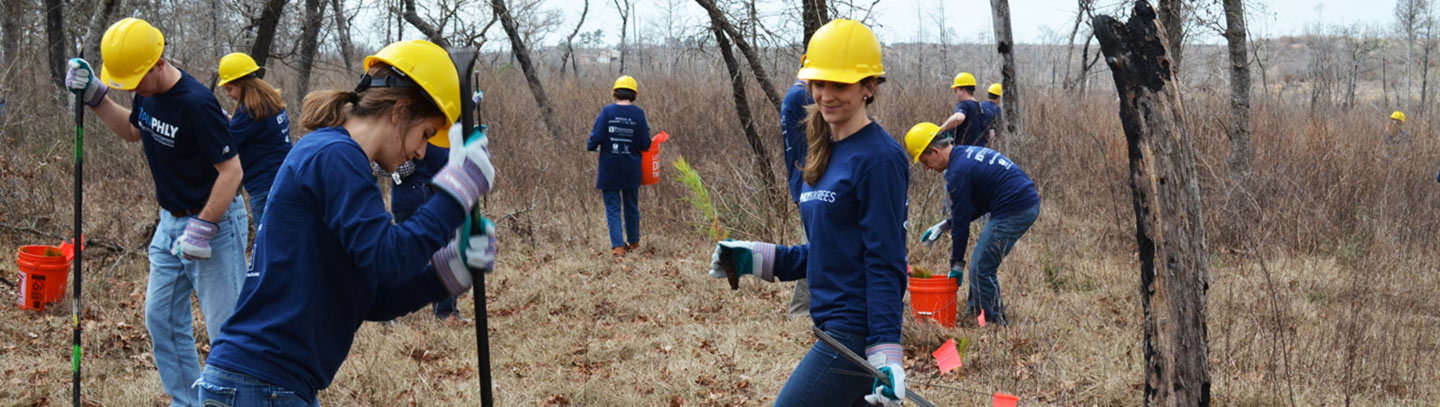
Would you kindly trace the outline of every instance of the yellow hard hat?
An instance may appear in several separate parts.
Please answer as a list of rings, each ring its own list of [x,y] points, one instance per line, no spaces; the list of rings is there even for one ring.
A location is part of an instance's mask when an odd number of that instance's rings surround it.
[[[1400,120],[1402,123],[1406,121],[1406,118],[1404,113],[1400,111],[1394,111],[1390,116],[1391,119]]]
[[[219,63],[218,72],[219,77],[218,86],[222,86],[232,81],[258,71],[260,68],[253,58],[244,53],[236,52],[223,56]]]
[[[857,21],[846,19],[836,19],[822,26],[812,35],[797,77],[802,80],[817,80],[850,84],[856,83],[865,78],[884,75],[880,43],[875,35],[869,28]]]
[[[383,62],[393,67],[421,87],[430,97],[445,115],[445,125],[429,140],[431,144],[448,149],[449,143],[447,130],[459,117],[462,109],[459,92],[459,75],[447,51],[436,44],[423,40],[411,40],[391,43],[375,54],[364,58],[363,68],[368,72],[376,62]]]
[[[111,25],[103,35],[100,47],[103,63],[99,78],[110,87],[125,90],[133,90],[144,76],[156,63],[161,57],[165,45],[162,33],[146,21],[135,18],[125,18]]]
[[[993,94],[999,96],[1003,95],[1003,89],[1001,83],[994,83],[989,86],[988,91],[989,94]]]
[[[973,75],[967,72],[961,72],[954,77],[952,84],[952,89],[961,87],[966,86],[970,86],[972,87],[976,85],[976,81]]]
[[[922,122],[912,127],[907,133],[904,140],[906,149],[913,158],[912,164],[917,163],[920,156],[933,140],[939,132],[939,126],[930,122]]]
[[[627,89],[638,93],[638,85],[636,80],[632,77],[628,75],[624,75],[615,80],[612,90]]]

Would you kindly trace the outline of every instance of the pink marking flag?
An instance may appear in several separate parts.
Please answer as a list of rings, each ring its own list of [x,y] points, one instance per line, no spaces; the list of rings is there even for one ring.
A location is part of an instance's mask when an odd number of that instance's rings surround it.
[[[979,313],[977,320],[979,327],[983,327],[987,324],[986,323],[984,311],[982,308]]]
[[[996,392],[993,397],[993,407],[1016,407],[1018,402],[1018,398],[1017,396]]]
[[[947,373],[962,366],[962,359],[957,350],[954,339],[950,339],[945,343],[941,345],[939,349],[935,350],[932,354],[936,359],[939,368],[942,374]]]

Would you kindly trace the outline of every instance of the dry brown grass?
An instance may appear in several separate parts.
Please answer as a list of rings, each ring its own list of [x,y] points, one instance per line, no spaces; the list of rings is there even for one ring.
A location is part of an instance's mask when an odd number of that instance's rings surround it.
[[[1231,183],[1225,169],[1224,106],[1216,95],[1196,93],[1187,101],[1188,123],[1198,151],[1212,269],[1208,322],[1214,398],[1218,405],[1440,405],[1440,307],[1437,257],[1437,147],[1428,123],[1414,119],[1415,144],[1383,151],[1376,142],[1385,112],[1312,110],[1280,99],[1256,104],[1256,182],[1246,189]],[[811,342],[807,321],[784,318],[790,286],[745,279],[739,292],[705,276],[712,244],[692,226],[699,216],[680,199],[685,189],[672,181],[642,189],[644,249],[619,263],[609,258],[599,194],[593,190],[594,158],[583,152],[583,139],[612,79],[604,73],[546,82],[569,133],[556,140],[547,136],[516,70],[496,67],[482,81],[500,181],[488,205],[502,227],[500,269],[489,279],[490,335],[498,406],[719,405],[768,405]],[[1033,176],[1045,202],[1040,219],[1001,269],[1013,323],[1009,329],[978,328],[969,320],[952,330],[906,323],[907,366],[912,380],[960,387],[977,393],[911,385],[940,405],[982,405],[995,390],[1020,395],[1024,405],[1134,405],[1141,397],[1140,307],[1127,164],[1112,97],[1100,91],[1085,97],[1040,89],[1027,94],[1030,140],[1001,147]],[[100,406],[162,405],[163,400],[143,324],[144,252],[155,217],[151,181],[137,145],[126,145],[91,122],[87,150],[87,234],[115,248],[97,247],[86,254],[85,395]],[[727,227],[739,238],[798,242],[794,209],[770,210],[753,173],[723,80],[713,69],[643,76],[641,100],[654,129],[671,132],[662,157],[667,163],[682,154],[704,176]],[[478,395],[473,322],[438,322],[422,311],[391,324],[366,323],[333,386],[320,395],[325,405],[473,405]],[[21,229],[68,235],[70,212],[69,114],[38,101],[27,106],[12,95],[0,158],[0,240],[0,248],[56,241]],[[69,402],[69,300],[41,313],[0,306],[0,359],[6,360],[0,398],[13,405],[63,405]],[[884,86],[876,115],[893,135],[949,110],[944,88],[894,81]],[[926,225],[941,218],[939,175],[919,172],[913,176],[911,224]],[[962,372],[939,375],[928,352],[951,336],[972,341]],[[752,107],[776,157],[775,115],[756,90]],[[938,269],[949,253],[911,243],[911,261]],[[322,86],[348,87],[349,76],[332,74],[317,80]],[[14,253],[0,249],[0,269],[13,270]],[[474,302],[466,296],[459,303],[467,316]],[[766,215],[786,220],[766,228]]]

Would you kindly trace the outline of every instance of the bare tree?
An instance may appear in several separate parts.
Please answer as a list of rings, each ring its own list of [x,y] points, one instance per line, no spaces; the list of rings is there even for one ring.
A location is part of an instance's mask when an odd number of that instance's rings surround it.
[[[352,54],[353,48],[350,30],[350,19],[354,17],[347,16],[346,9],[343,4],[344,0],[330,0],[331,9],[334,11],[335,21],[335,25],[337,32],[341,56],[348,72],[353,70]]]
[[[1021,87],[1018,83],[1015,66],[1014,45],[1011,26],[1010,11],[1008,0],[991,0],[997,51],[1002,57],[1002,68],[1003,104],[1006,135],[1019,140],[1024,132],[1021,103]]]
[[[829,6],[826,0],[802,0],[803,47],[808,50],[808,44],[815,31],[830,21],[829,10]]]
[[[260,16],[253,24],[257,26],[256,36],[249,53],[259,66],[265,67],[270,57],[277,26],[281,19],[288,0],[267,0]]]
[[[50,71],[52,83],[58,88],[64,89],[63,81],[66,70],[66,62],[69,55],[66,45],[69,41],[66,37],[64,26],[64,0],[45,0],[46,32],[48,56],[48,66]]]
[[[583,25],[588,14],[589,0],[585,0],[581,15],[574,29],[566,38],[565,44],[566,49],[561,59],[562,63],[560,71],[563,76],[566,64],[569,63],[573,73],[578,76],[578,62],[574,61],[574,46],[573,48],[574,39]]]
[[[1146,0],[1138,0],[1130,20],[1126,24],[1108,16],[1097,16],[1093,23],[1120,99],[1120,117],[1127,142],[1141,277],[1145,372],[1144,401],[1146,406],[1209,406],[1211,399],[1206,320],[1206,292],[1210,281],[1203,227],[1201,202],[1192,143],[1185,130],[1184,117],[1173,68],[1165,48],[1166,32],[1157,24],[1155,11]]]
[[[513,54],[520,64],[528,85],[534,98],[541,111],[542,119],[550,133],[552,138],[558,139],[563,132],[559,124],[555,121],[553,108],[538,77],[538,73],[532,63],[528,48],[520,36],[519,29],[504,0],[491,0],[491,9],[500,21],[510,40]]]
[[[450,49],[451,45],[445,37],[443,33],[443,22],[438,26],[432,25],[424,19],[420,17],[416,11],[415,0],[403,0],[404,11],[403,16],[406,21],[419,30],[432,42],[444,48]]]
[[[326,5],[320,0],[305,0],[305,21],[312,22],[304,25],[301,32],[300,61],[298,84],[298,88],[294,105],[297,111],[303,111],[303,100],[309,89],[309,82],[314,64],[315,56],[318,45],[318,39],[321,23]]]
[[[621,19],[620,58],[620,73],[625,74],[626,56],[628,52],[627,42],[629,22],[633,12],[634,0],[612,0],[612,4],[614,4]]]
[[[111,17],[116,10],[124,7],[123,0],[99,0],[96,4],[96,8],[90,19],[84,41],[84,47],[81,52],[89,62],[95,65],[103,64],[100,53],[99,48],[104,32],[110,23]]]
[[[1435,23],[1432,9],[1427,7],[1426,12],[1422,20],[1422,28],[1424,32],[1423,39],[1423,54],[1421,63],[1422,69],[1421,100],[1419,109],[1413,113],[1423,116],[1428,112],[1429,68],[1431,61],[1431,56],[1436,46],[1433,30]]]
[[[707,12],[712,22],[718,28],[723,30],[738,47],[749,63],[750,67],[767,98],[777,111],[781,108],[781,96],[776,89],[756,51],[745,41],[742,33],[732,25],[717,6],[713,0],[696,0]],[[757,20],[751,24],[758,24]]]
[[[754,154],[755,169],[767,191],[766,195],[770,201],[770,208],[779,208],[782,202],[778,190],[774,187],[777,183],[771,166],[770,157],[755,128],[749,107],[745,87],[744,78],[740,71],[739,64],[730,48],[731,45],[726,33],[717,23],[715,18],[712,14],[712,21],[711,30],[716,40],[729,75],[734,99],[735,111],[745,133],[746,140]],[[767,224],[767,230],[771,229],[772,224]],[[774,219],[771,215],[765,219]]]
[[[1228,129],[1230,146],[1229,165],[1232,177],[1246,177],[1250,173],[1252,156],[1250,117],[1250,93],[1251,81],[1247,51],[1247,33],[1243,0],[1223,0],[1223,6],[1226,18],[1226,28],[1224,36],[1229,50],[1231,89],[1231,116]]]
[[[1404,110],[1409,110],[1413,94],[1411,66],[1414,62],[1414,53],[1415,43],[1419,33],[1423,26],[1423,20],[1428,13],[1428,0],[1398,0],[1394,10],[1397,28],[1406,38],[1406,54],[1404,66],[1405,84],[1405,90],[1403,102]]]
[[[1071,72],[1071,63],[1073,59],[1073,51],[1075,47],[1075,40],[1078,33],[1083,22],[1094,20],[1093,9],[1094,0],[1078,0],[1076,14],[1072,29],[1069,35],[1064,73],[1065,77],[1064,82],[1062,86],[1066,89],[1072,89],[1078,83],[1087,77],[1086,67],[1083,63],[1087,57],[1082,54],[1082,62],[1081,72],[1078,77],[1073,82],[1070,76]],[[1093,29],[1087,25],[1087,33],[1084,39],[1085,52],[1088,54],[1088,49],[1091,38],[1093,38]]]

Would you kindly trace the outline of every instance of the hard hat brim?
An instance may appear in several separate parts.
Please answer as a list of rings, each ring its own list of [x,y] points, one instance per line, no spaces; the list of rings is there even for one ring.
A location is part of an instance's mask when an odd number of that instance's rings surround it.
[[[847,72],[838,72],[821,68],[809,67],[800,69],[797,73],[797,79],[808,81],[816,80],[849,84],[855,84],[869,76],[880,76],[884,74],[883,71],[875,74],[868,74],[851,71]]]
[[[111,73],[107,66],[101,65],[100,80],[109,87],[122,90],[129,91],[135,89],[143,78],[154,66],[152,62],[150,67],[137,74],[128,76],[121,76]]]
[[[428,139],[429,144],[442,148],[449,148],[450,146],[448,132],[442,131],[438,131],[435,135]]]
[[[242,72],[231,78],[225,79],[221,79],[217,84],[217,86],[223,86],[229,83],[239,79],[247,76],[260,70],[258,66]]]

